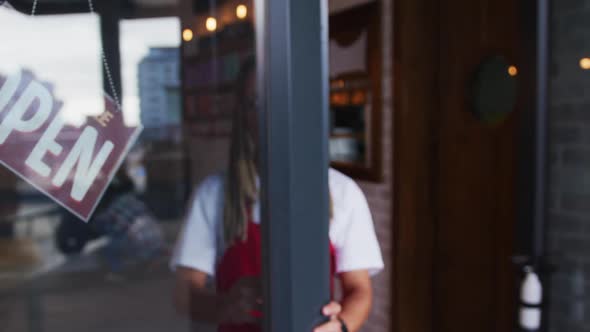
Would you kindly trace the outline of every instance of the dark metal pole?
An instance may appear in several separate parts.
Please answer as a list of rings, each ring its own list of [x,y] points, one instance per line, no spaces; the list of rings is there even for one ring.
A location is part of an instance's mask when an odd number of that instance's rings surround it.
[[[522,0],[521,5],[521,74],[521,91],[523,91],[523,115],[522,119],[519,161],[519,191],[517,237],[517,250],[528,257],[518,263],[534,266],[544,286],[548,285],[549,273],[552,268],[547,261],[545,243],[548,194],[547,190],[548,176],[547,168],[548,162],[548,94],[550,50],[549,46],[550,30],[550,0]],[[548,318],[546,311],[549,301],[548,292],[544,291],[543,316],[541,330],[546,331],[548,327]]]
[[[545,225],[547,206],[547,194],[546,185],[548,181],[548,174],[546,169],[548,158],[548,85],[549,79],[548,75],[549,59],[549,0],[537,0],[537,38],[536,94],[535,98],[536,104],[535,111],[536,115],[535,124],[535,181],[536,187],[534,201],[535,239],[534,240],[533,251],[536,257],[542,257],[545,253],[544,242],[545,244]]]
[[[121,15],[120,1],[116,0],[108,0],[100,3],[99,11],[100,19],[100,26],[101,40],[105,58],[109,71],[106,70],[105,63],[102,58],[103,90],[112,97],[116,97],[122,105],[123,100],[122,91],[120,43],[120,35],[119,22]],[[114,92],[110,82],[109,73],[114,87]]]
[[[256,4],[259,67],[264,108],[261,124],[261,170],[263,212],[263,250],[265,301],[265,331],[297,332],[312,331],[313,327],[322,321],[321,307],[329,301],[329,259],[328,218],[329,212],[327,135],[328,131],[327,66],[327,1],[274,0],[270,1],[258,0]]]
[[[547,208],[547,188],[548,176],[547,172],[548,150],[548,92],[549,42],[549,0],[523,0],[521,11],[521,38],[522,56],[521,63],[522,73],[520,82],[523,93],[523,113],[521,129],[519,161],[519,220],[518,235],[519,251],[528,255],[538,264],[538,258],[545,256],[545,223]]]

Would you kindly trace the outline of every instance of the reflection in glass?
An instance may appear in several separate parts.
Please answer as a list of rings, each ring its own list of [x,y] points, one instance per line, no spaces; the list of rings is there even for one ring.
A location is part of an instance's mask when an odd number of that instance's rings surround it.
[[[474,76],[471,88],[472,92],[472,109],[475,116],[485,124],[492,125],[502,122],[515,108],[517,88],[517,80],[518,68],[507,63],[503,57],[496,56],[485,58],[478,68]]]
[[[183,330],[187,325],[178,318],[169,302],[160,300],[169,297],[170,272],[167,264],[169,253],[184,207],[185,186],[180,129],[179,34],[178,19],[125,21],[121,25],[121,45],[123,88],[123,110],[126,125],[136,126],[144,119],[151,127],[132,149],[106,191],[88,223],[83,222],[1,166],[0,174],[0,317],[3,331],[101,331],[122,330],[160,331],[166,329]],[[99,18],[91,14],[44,16],[41,3],[37,17],[31,18],[6,6],[0,7],[0,29],[13,33],[0,35],[0,76],[13,74],[23,68],[34,74],[56,97],[65,125],[63,132],[71,136],[76,134],[77,127],[90,121],[108,120],[96,118],[104,109],[101,69]],[[40,139],[35,134],[23,136],[23,142]],[[150,318],[138,320],[138,316]]]
[[[218,325],[221,331],[235,325],[245,325],[252,331],[259,329],[257,322],[261,315],[260,292],[261,247],[259,230],[260,220],[260,206],[258,202],[258,175],[256,162],[257,154],[258,122],[256,84],[256,65],[253,18],[250,2],[229,1],[214,7],[196,1],[194,15],[182,25],[195,31],[195,37],[182,45],[182,81],[184,142],[187,153],[188,174],[192,192],[184,225],[179,234],[172,261],[177,277],[175,296],[177,309],[202,330],[206,323],[211,327]],[[252,309],[248,313],[240,309],[241,305]],[[242,297],[242,290],[247,290],[250,296]]]

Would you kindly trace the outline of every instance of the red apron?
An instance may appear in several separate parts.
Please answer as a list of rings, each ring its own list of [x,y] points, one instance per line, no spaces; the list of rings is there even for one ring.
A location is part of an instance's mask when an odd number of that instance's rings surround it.
[[[230,247],[226,249],[217,267],[216,276],[216,284],[218,292],[227,292],[241,277],[259,277],[261,273],[261,240],[260,225],[249,220],[247,230],[247,241],[237,241]],[[261,332],[261,327],[256,324],[251,324],[229,325],[221,324],[218,329],[219,332]],[[330,244],[330,282],[331,294],[333,295],[334,286],[335,264],[335,251],[331,242]],[[253,312],[252,316],[261,317],[261,312]]]

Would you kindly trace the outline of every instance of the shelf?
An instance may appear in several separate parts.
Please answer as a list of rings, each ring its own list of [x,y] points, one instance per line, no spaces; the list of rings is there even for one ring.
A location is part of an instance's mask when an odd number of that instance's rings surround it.
[[[234,90],[234,84],[230,83],[223,83],[215,86],[209,85],[211,86],[191,87],[187,87],[183,88],[183,92],[191,94],[213,94],[232,93]]]
[[[354,104],[350,103],[352,104],[330,104],[330,110],[347,111],[352,111],[348,108],[363,108],[367,106],[367,104]]]
[[[365,106],[369,100],[368,95],[369,94],[367,90],[357,89],[351,90],[343,90],[336,92],[330,92],[330,105],[334,107],[337,106]]]
[[[217,113],[218,114],[206,114],[190,115],[186,115],[183,120],[185,121],[185,128],[193,128],[190,126],[198,126],[204,124],[209,124],[213,121],[231,121],[232,119],[231,114]]]
[[[365,134],[363,133],[332,133],[330,136],[330,138],[354,138],[360,140],[365,140]]]
[[[210,45],[200,48],[197,54],[193,55],[183,55],[183,61],[186,63],[197,63],[207,61],[214,58],[218,58],[231,54],[239,53],[244,56],[253,55],[255,46],[253,39],[243,39],[233,42],[221,41],[214,47]]]
[[[330,16],[329,34],[330,40],[335,40],[341,45],[351,45],[362,33],[366,31],[365,65],[363,70],[357,71],[352,69],[347,72],[343,70],[337,75],[330,77],[329,87],[330,113],[333,126],[355,129],[354,131],[343,135],[335,134],[330,138],[337,139],[358,139],[360,160],[331,160],[331,166],[339,170],[357,180],[377,182],[382,181],[382,127],[381,104],[382,66],[380,10],[377,2],[372,2]]]

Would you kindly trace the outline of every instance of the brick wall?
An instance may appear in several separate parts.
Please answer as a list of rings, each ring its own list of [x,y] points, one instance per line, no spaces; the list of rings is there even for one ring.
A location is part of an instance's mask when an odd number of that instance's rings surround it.
[[[359,184],[367,197],[371,209],[385,264],[385,269],[373,279],[375,299],[370,317],[362,332],[390,331],[391,324],[390,319],[392,311],[391,302],[391,269],[392,255],[391,251],[392,229],[391,219],[392,211],[392,143],[392,67],[392,0],[381,0],[382,18],[382,49],[383,67],[382,87],[383,95],[382,119],[383,172],[383,183],[376,183],[360,182]]]
[[[590,290],[587,286],[590,281],[590,96],[585,96],[590,86],[590,72],[581,70],[579,66],[579,59],[590,55],[590,45],[588,37],[590,33],[590,3],[580,0],[569,1],[553,1],[552,26],[552,57],[550,91],[550,131],[550,210],[548,224],[548,239],[550,250],[557,255],[558,272],[554,276],[549,290],[553,301],[550,310],[550,331],[555,332],[566,332],[590,331]]]

